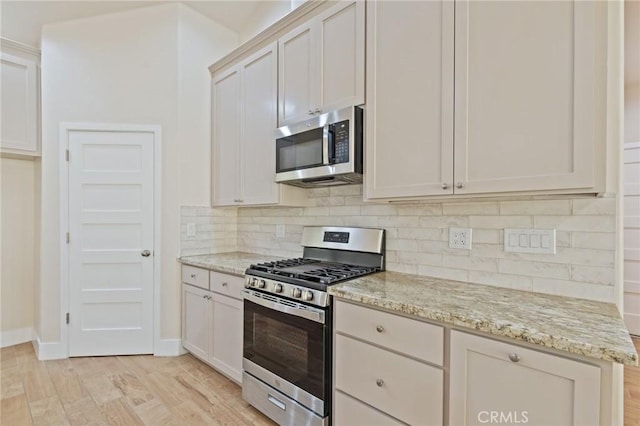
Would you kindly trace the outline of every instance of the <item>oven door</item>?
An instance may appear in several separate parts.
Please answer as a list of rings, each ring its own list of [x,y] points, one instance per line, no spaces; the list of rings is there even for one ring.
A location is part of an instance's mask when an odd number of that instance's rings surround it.
[[[244,290],[244,323],[243,366],[246,372],[254,376],[322,416],[328,415],[330,384],[329,375],[331,371],[330,366],[331,342],[329,310],[316,308],[285,299],[251,290]]]

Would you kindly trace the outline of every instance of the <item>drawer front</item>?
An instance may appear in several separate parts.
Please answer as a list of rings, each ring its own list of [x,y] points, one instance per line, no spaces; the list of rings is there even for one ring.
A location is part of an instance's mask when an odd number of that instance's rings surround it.
[[[244,278],[212,271],[210,273],[210,287],[212,291],[240,300],[243,298],[242,293],[244,286]]]
[[[338,300],[335,306],[335,322],[337,331],[343,333],[351,335],[358,338],[422,360],[442,366],[444,349],[444,331],[442,327],[388,313],[343,302]]]
[[[404,422],[415,425],[441,425],[443,417],[443,370],[341,335],[336,335],[335,366],[336,388]]]
[[[182,282],[189,284],[205,289],[209,289],[209,271],[204,269],[194,267],[186,265],[182,265]]]
[[[334,402],[334,417],[333,421],[335,426],[402,426],[402,423],[363,403],[341,392],[336,392]]]

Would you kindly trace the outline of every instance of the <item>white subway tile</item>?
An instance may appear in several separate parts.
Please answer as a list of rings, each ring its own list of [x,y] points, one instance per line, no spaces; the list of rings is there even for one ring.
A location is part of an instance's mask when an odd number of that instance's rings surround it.
[[[420,216],[420,226],[427,228],[438,228],[461,227],[469,227],[470,220],[470,216]]]
[[[533,217],[529,216],[470,216],[470,226],[473,228],[493,229],[516,228],[530,228],[533,224]]]
[[[416,240],[402,239],[388,239],[386,242],[387,249],[401,251],[407,251],[418,252],[418,243]]]
[[[397,215],[397,207],[393,205],[366,204],[361,207],[361,215],[382,216],[393,216]]]
[[[472,249],[470,253],[471,256],[486,257],[490,257],[500,259],[524,260],[533,261],[533,254],[525,253],[505,252],[503,244],[499,244],[477,243],[472,240]]]
[[[598,301],[611,302],[615,300],[614,295],[614,287],[601,285],[578,282],[562,280],[558,280],[541,278],[533,278],[533,291],[543,293],[580,298]]]
[[[572,199],[573,207],[573,215],[616,215],[616,198],[589,198],[587,199]]]
[[[341,186],[335,186],[330,188],[330,195],[332,196],[361,195],[362,195],[362,185],[345,185]]]
[[[499,244],[503,243],[502,236],[503,231],[495,229],[472,229],[472,248],[474,244],[480,243]]]
[[[330,207],[330,216],[356,216],[361,214],[361,206],[337,206],[335,207]]]
[[[351,205],[355,205],[362,206],[363,204],[363,200],[361,195],[357,196],[345,196],[344,199],[344,205],[351,206]]]
[[[330,213],[329,207],[308,207],[304,209],[304,216],[328,216]]]
[[[398,215],[419,216],[442,216],[442,204],[438,203],[434,204],[429,204],[407,205],[398,205],[397,207]]]
[[[525,291],[532,291],[533,282],[533,278],[525,276],[491,272],[471,270],[469,273],[469,281],[474,283],[499,287],[510,288]]]
[[[344,226],[367,227],[378,227],[378,217],[374,216],[343,216]]]
[[[615,250],[615,233],[580,232],[571,232],[572,237],[571,246],[575,248],[599,249],[606,250]]]
[[[465,256],[457,256],[444,254],[442,257],[442,265],[447,267],[470,270],[476,270],[494,272],[498,270],[498,260],[489,258]]]
[[[576,265],[571,265],[571,281],[586,282],[595,284],[610,285],[614,285],[615,281],[615,269],[612,267],[596,267]]]
[[[416,216],[378,216],[377,221],[379,227],[417,227],[420,225],[419,218]]]
[[[442,207],[443,211],[443,215],[499,215],[498,202],[466,202],[464,203],[444,203]]]
[[[443,230],[440,228],[430,228],[409,227],[405,228],[398,228],[397,233],[399,238],[425,240],[438,241],[442,241]]]
[[[418,266],[415,264],[408,264],[393,262],[387,262],[386,267],[387,270],[392,271],[416,275],[418,274]]]
[[[328,197],[330,194],[330,188],[326,187],[324,188],[316,188],[308,189],[307,192],[307,196],[310,198],[321,198]]]
[[[501,215],[571,215],[571,200],[532,200],[530,201],[500,201],[499,206]]]
[[[442,255],[438,254],[430,253],[423,253],[403,251],[397,251],[397,261],[402,263],[419,264],[423,265],[440,266],[442,265]]]
[[[568,231],[603,232],[615,232],[615,216],[611,215],[603,215],[599,216],[534,216],[534,225],[536,228],[553,229]]]
[[[568,280],[570,277],[570,266],[562,264],[524,261],[505,259],[500,259],[498,268],[499,272],[508,274],[559,279]]]
[[[555,255],[549,254],[534,254],[535,261],[572,265],[599,266],[610,267],[614,267],[615,257],[615,252],[610,250],[579,249],[577,248],[558,248]]]
[[[468,282],[469,272],[466,270],[448,268],[431,266],[425,265],[418,265],[418,275],[433,277],[443,279],[447,279],[459,281]]]
[[[197,207],[183,207],[185,206],[181,207],[181,216],[186,217],[196,216]]]

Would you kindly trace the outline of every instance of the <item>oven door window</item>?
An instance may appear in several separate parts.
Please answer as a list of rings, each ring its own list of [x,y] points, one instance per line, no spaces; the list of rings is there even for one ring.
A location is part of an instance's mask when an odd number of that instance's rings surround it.
[[[276,173],[309,168],[323,165],[323,128],[317,128],[308,131],[277,139],[276,142]]]
[[[325,400],[325,373],[324,369],[326,353],[325,348],[327,330],[325,325],[303,318],[270,309],[245,300],[244,305],[244,334],[243,357],[277,375],[320,399]]]

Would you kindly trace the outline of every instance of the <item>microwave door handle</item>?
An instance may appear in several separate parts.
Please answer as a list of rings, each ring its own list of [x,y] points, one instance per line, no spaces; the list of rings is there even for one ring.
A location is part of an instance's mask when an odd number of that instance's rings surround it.
[[[330,137],[329,124],[325,124],[323,127],[323,136],[322,159],[322,164],[324,165],[328,165],[330,164],[329,159],[329,153]]]

